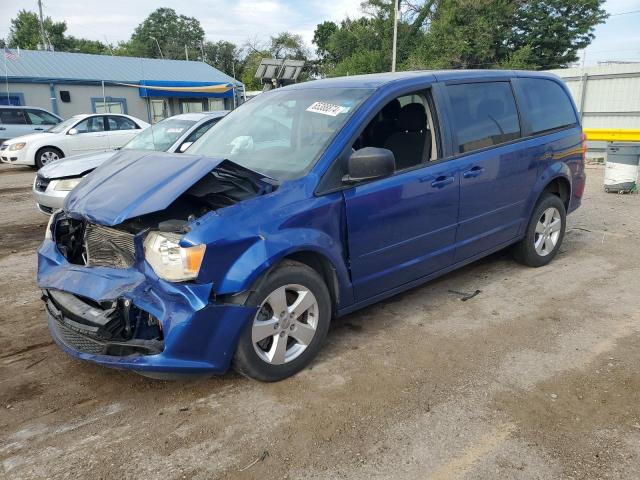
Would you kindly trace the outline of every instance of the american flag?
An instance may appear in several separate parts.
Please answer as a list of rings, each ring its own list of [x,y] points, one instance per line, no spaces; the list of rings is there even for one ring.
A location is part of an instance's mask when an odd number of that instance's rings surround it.
[[[19,57],[15,54],[9,49],[5,47],[4,50],[4,56],[6,59],[13,60],[17,60]]]

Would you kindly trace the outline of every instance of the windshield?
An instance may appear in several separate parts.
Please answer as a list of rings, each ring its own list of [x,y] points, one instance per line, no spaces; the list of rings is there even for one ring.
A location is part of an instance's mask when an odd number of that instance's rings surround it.
[[[54,126],[47,130],[47,132],[54,133],[60,133],[80,120],[80,118],[76,117],[72,117]]]
[[[181,136],[198,122],[191,120],[172,119],[170,118],[161,121],[154,125],[147,128],[137,135],[126,144],[122,149],[137,149],[144,150],[167,151],[177,140]]]
[[[220,128],[212,129],[190,148],[188,153],[228,159],[240,165],[279,180],[298,178],[310,169],[333,137],[343,126],[351,114],[372,91],[371,89],[348,88],[310,88],[306,89],[278,90],[258,95],[228,115],[220,124]]]

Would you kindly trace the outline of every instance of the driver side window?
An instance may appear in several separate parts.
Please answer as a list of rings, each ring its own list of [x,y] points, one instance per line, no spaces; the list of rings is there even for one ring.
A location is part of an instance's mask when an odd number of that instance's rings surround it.
[[[438,158],[438,148],[434,123],[434,116],[429,97],[429,91],[418,91],[395,98],[384,105],[364,129],[353,144],[353,149],[357,150],[367,147],[386,148],[394,154],[397,171],[411,168]]]
[[[79,123],[74,127],[78,132],[80,134],[85,133],[89,133],[100,132],[104,131],[104,117],[100,116],[96,117],[90,117],[84,120]]]

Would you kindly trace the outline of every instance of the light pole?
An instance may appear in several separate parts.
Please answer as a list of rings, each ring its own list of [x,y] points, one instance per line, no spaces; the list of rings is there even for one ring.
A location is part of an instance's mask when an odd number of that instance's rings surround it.
[[[150,38],[154,40],[155,40],[156,44],[160,54],[162,60],[163,58],[164,60],[163,54],[158,41],[156,37],[152,36]]]
[[[398,15],[398,4],[399,0],[393,0],[394,2],[393,38],[392,55],[392,62],[391,71],[394,72],[396,71],[396,61],[397,39]]]

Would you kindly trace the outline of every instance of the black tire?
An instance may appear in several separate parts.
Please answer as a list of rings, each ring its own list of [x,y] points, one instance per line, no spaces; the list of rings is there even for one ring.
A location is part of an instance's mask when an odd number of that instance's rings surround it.
[[[62,151],[54,147],[43,147],[36,152],[35,159],[35,166],[38,170],[46,164],[42,160],[42,156],[47,153],[52,154],[58,157],[58,159],[64,158]]]
[[[313,269],[301,263],[287,260],[268,273],[267,277],[257,282],[257,287],[246,300],[245,305],[260,306],[274,292],[281,287],[289,285],[299,285],[307,289],[314,295],[318,306],[316,331],[312,339],[301,354],[297,357],[285,363],[277,365],[269,363],[260,357],[253,346],[252,331],[255,319],[252,319],[241,334],[232,364],[233,368],[243,375],[256,380],[267,382],[274,382],[290,377],[306,367],[318,353],[327,334],[331,318],[332,306],[328,288],[320,275]]]
[[[539,199],[534,209],[526,230],[525,237],[513,247],[514,258],[520,263],[532,267],[540,267],[549,264],[557,254],[563,240],[566,228],[566,211],[565,206],[561,199],[557,196],[549,193],[545,193]],[[558,238],[554,247],[547,254],[542,255],[537,252],[535,247],[536,235],[536,227],[544,212],[550,208],[554,208],[559,212],[561,224]]]

